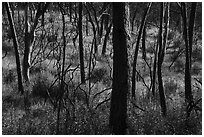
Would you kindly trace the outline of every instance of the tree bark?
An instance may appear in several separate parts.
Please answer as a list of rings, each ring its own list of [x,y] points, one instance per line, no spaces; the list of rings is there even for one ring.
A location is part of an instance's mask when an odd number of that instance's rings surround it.
[[[113,9],[113,48],[114,52],[113,59],[113,87],[111,97],[110,119],[109,124],[112,133],[115,134],[126,134],[126,130],[127,126],[126,122],[127,114],[127,103],[128,83],[128,62],[127,49],[127,45],[125,27],[125,3],[112,3]]]
[[[105,35],[103,46],[102,51],[102,55],[105,55],[106,53],[106,47],[109,36],[112,26],[112,23],[110,23],[110,26],[109,26],[107,31]]]
[[[72,2],[69,2],[69,12],[70,22],[72,22]]]
[[[146,24],[145,24],[143,29],[142,38],[142,57],[145,61],[146,59]]]
[[[187,23],[186,9],[186,5],[185,3],[181,3],[182,12],[183,22],[183,34],[185,42],[186,49],[185,50],[186,57],[185,64],[185,96],[186,102],[190,103],[191,102],[193,101],[193,97],[191,89],[191,78],[190,69],[190,65],[189,44],[188,36]]]
[[[44,5],[41,3],[38,4],[38,7],[36,15],[32,26],[30,24],[28,18],[28,2],[25,7],[25,11],[24,9],[25,15],[25,35],[24,39],[25,47],[24,51],[23,66],[23,75],[25,82],[28,82],[28,84],[30,80],[29,77],[30,65],[31,51],[33,46],[35,29],[36,29],[38,22],[38,20],[43,13],[44,13],[47,8],[49,4],[50,3],[47,3]]]
[[[163,116],[166,116],[166,101],[164,89],[163,85],[162,74],[162,64],[164,59],[166,43],[167,41],[168,30],[169,24],[169,3],[166,3],[166,5],[164,8],[164,3],[161,3],[160,16],[160,27],[158,37],[159,44],[158,59],[158,63],[157,65],[158,69],[157,73],[158,77],[159,91],[160,101],[161,111]],[[163,24],[165,20],[165,31],[163,34]],[[165,19],[166,17],[166,21]]]
[[[135,98],[136,80],[135,82],[136,73],[136,69],[137,59],[139,48],[140,40],[142,32],[146,19],[148,13],[150,9],[152,3],[149,3],[144,13],[144,15],[140,26],[139,33],[137,39],[136,47],[135,50],[133,63],[132,78],[132,97]]]
[[[79,46],[80,60],[80,65],[81,79],[81,83],[85,83],[85,76],[84,63],[84,59],[83,55],[84,57],[83,52],[83,39],[82,24],[82,10],[83,6],[81,1],[79,4],[79,20],[78,24],[79,34]]]
[[[189,25],[188,29],[189,27],[188,31],[189,45],[189,51],[190,65],[190,69],[192,64],[191,62],[192,56],[191,58],[192,54],[192,50],[193,38],[193,33],[195,18],[196,9],[197,3],[196,2],[192,2],[191,5],[191,9],[190,16]]]
[[[11,16],[11,11],[10,6],[8,2],[2,4],[6,5],[5,6],[9,22],[12,35],[13,43],[15,52],[16,64],[17,68],[18,82],[18,90],[22,95],[24,92],[24,90],[23,85],[21,72],[20,61],[18,49],[19,46],[16,34],[16,31],[14,27],[15,26],[12,15]]]

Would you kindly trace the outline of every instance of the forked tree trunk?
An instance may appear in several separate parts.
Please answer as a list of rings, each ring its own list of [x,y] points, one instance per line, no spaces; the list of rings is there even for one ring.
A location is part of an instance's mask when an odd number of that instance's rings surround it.
[[[31,26],[29,22],[28,15],[29,14],[28,11],[29,7],[28,9],[28,2],[25,7],[24,14],[25,12],[25,35],[24,39],[25,47],[24,51],[23,66],[23,77],[25,81],[29,83],[30,80],[29,75],[30,67],[31,51],[33,46],[35,29],[36,29],[38,22],[38,20],[43,13],[44,13],[47,8],[49,4],[49,3],[44,4],[40,3],[39,3],[36,15],[32,26]]]
[[[21,72],[20,61],[18,49],[19,46],[16,34],[16,31],[14,27],[15,25],[13,20],[13,16],[11,15],[11,11],[10,6],[8,2],[2,4],[6,5],[5,6],[9,22],[12,35],[13,43],[15,52],[16,64],[18,79],[18,91],[21,92],[22,95],[24,92],[23,84],[22,79]]]
[[[110,119],[109,123],[110,129],[112,134],[126,134],[126,130],[127,126],[126,122],[127,114],[127,103],[128,83],[128,62],[127,49],[127,45],[125,27],[125,3],[112,3],[113,9],[113,48],[114,52],[113,59],[113,85],[111,97]]]

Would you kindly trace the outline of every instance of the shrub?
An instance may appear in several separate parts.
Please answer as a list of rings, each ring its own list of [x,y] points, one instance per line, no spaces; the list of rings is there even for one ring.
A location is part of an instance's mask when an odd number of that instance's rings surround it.
[[[192,53],[192,57],[194,61],[202,61],[202,47],[200,46],[196,46],[196,48],[193,48]]]
[[[202,70],[201,64],[196,62],[196,63],[193,64],[192,67],[191,73],[194,75],[199,75],[199,74]]]
[[[184,60],[183,60],[180,58],[178,58],[174,63],[173,67],[175,72],[179,73],[183,73],[184,71],[184,67],[185,63],[184,65]]]
[[[96,68],[96,70],[95,68],[91,74],[90,73],[90,78],[91,82],[95,83],[98,82],[102,81],[104,79],[104,82],[106,82],[106,80],[103,78],[109,77],[108,76],[108,73],[106,68]]]
[[[166,95],[168,95],[176,93],[177,87],[178,89],[177,81],[174,79],[169,78],[165,83],[164,85],[165,89],[165,90]]]
[[[2,70],[3,72],[3,81],[7,84],[8,84],[15,81],[16,79],[16,73],[14,69],[8,70],[9,69],[4,69]]]
[[[37,77],[34,77],[32,89],[32,93],[33,97],[37,97],[44,98],[45,100],[45,102],[48,97],[48,92],[49,92],[51,97],[55,97],[54,91],[55,92],[57,92],[58,88],[58,87],[59,86],[55,85],[50,88],[51,85],[54,79],[54,78],[51,74],[47,72],[42,72],[44,73],[39,73],[35,76]]]

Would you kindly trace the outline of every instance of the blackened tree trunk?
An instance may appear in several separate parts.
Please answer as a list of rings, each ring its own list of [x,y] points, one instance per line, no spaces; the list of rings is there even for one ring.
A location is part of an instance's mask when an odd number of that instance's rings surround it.
[[[185,52],[186,57],[185,68],[185,98],[187,105],[187,117],[189,117],[192,110],[191,108],[193,105],[194,104],[192,91],[191,84],[191,54],[192,50],[193,36],[194,23],[195,17],[196,7],[196,3],[194,3],[192,2],[191,6],[191,10],[189,22],[189,28],[187,28],[187,20],[186,5],[185,3],[181,3],[181,9],[183,21],[183,34],[185,42],[185,47],[186,45]]]
[[[12,35],[13,43],[15,52],[16,62],[17,69],[18,81],[18,89],[21,94],[25,93],[24,92],[24,90],[23,85],[21,72],[20,61],[18,49],[18,45],[19,46],[16,34],[16,31],[14,27],[15,26],[14,23],[13,18],[11,14],[11,11],[9,3],[7,2],[8,3],[3,3],[5,6],[9,22]]]
[[[40,17],[46,10],[49,5],[49,3],[43,4],[45,3],[39,3],[38,6],[37,12],[32,26],[29,22],[28,16],[29,18],[28,13],[29,8],[28,5],[30,4],[26,3],[25,6],[25,11],[24,9],[25,15],[25,35],[24,39],[25,47],[24,51],[23,66],[23,77],[25,81],[29,83],[30,79],[29,78],[30,69],[29,71],[31,65],[30,63],[31,57],[31,53],[34,41],[35,30],[38,24],[38,20]]]
[[[190,69],[190,65],[189,44],[188,35],[187,24],[186,9],[186,5],[185,3],[181,3],[182,12],[183,22],[183,34],[185,42],[185,47],[186,45],[185,52],[186,56],[185,69],[185,96],[186,102],[191,103],[189,102],[193,101],[193,97],[191,89],[191,78]]]
[[[70,22],[72,22],[72,2],[69,2],[69,12]]]
[[[143,29],[142,40],[142,57],[145,61],[146,59],[146,24],[145,24]]]
[[[84,59],[83,55],[84,57],[83,52],[83,39],[82,24],[82,10],[83,6],[81,1],[79,4],[79,20],[78,24],[79,34],[79,46],[80,60],[80,66],[81,78],[81,82],[84,83],[85,83],[85,76],[84,63]]]
[[[192,56],[191,58],[192,54],[192,50],[193,38],[193,33],[195,18],[196,9],[197,3],[196,2],[192,2],[191,5],[190,19],[189,22],[188,31],[189,45],[189,53],[190,65],[190,69],[192,64],[191,62]]]
[[[102,51],[102,55],[105,55],[106,53],[106,49],[107,43],[109,36],[112,26],[112,23],[110,23],[110,26],[109,26],[107,31],[105,35],[103,46]]]
[[[127,114],[127,103],[128,83],[128,64],[127,49],[127,45],[125,27],[125,3],[114,3],[112,4],[113,8],[113,48],[114,52],[113,59],[113,86],[111,98],[110,118],[109,125],[112,133],[115,134],[126,134],[126,130],[127,126],[126,122]]]
[[[140,26],[139,33],[137,39],[137,40],[134,56],[133,63],[132,78],[132,98],[135,98],[136,80],[135,81],[136,74],[136,69],[137,59],[139,48],[140,41],[142,33],[143,28],[146,20],[146,18],[151,6],[151,3],[149,3],[144,13],[144,15]]]
[[[92,26],[93,33],[94,37],[94,53],[97,53],[98,49],[97,40],[96,32],[97,34],[96,29],[96,28],[93,21],[89,10],[87,6],[89,5],[87,4],[86,3],[85,7],[88,14],[88,17],[90,22]]]
[[[152,77],[152,86],[151,84],[152,90],[152,95],[155,96],[156,81],[156,75],[157,69],[157,65],[158,55],[157,57],[158,53],[158,41],[155,46],[154,60],[153,65],[153,69],[152,74],[153,72]]]
[[[161,3],[160,16],[160,27],[158,37],[159,44],[158,59],[158,69],[157,73],[158,77],[159,91],[160,101],[161,111],[163,116],[166,116],[166,101],[164,89],[163,85],[162,74],[162,64],[164,59],[166,43],[167,41],[168,30],[169,24],[169,3],[166,3],[165,9],[164,7],[164,3]],[[165,30],[163,34],[163,24],[165,20]],[[164,21],[165,16],[166,18]]]

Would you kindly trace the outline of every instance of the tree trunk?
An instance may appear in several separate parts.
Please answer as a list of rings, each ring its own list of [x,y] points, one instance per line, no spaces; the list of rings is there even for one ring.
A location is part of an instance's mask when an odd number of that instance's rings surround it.
[[[140,40],[142,32],[146,19],[148,13],[150,9],[152,3],[149,3],[144,13],[144,15],[140,26],[139,33],[137,39],[137,41],[135,51],[133,63],[132,78],[132,97],[135,98],[136,80],[135,82],[136,73],[136,69],[137,59],[139,48]]]
[[[143,29],[142,40],[142,57],[145,61],[146,59],[146,24],[145,24]]]
[[[33,46],[35,29],[36,29],[38,22],[38,20],[40,17],[45,11],[49,5],[49,3],[44,4],[40,3],[39,3],[36,15],[32,26],[30,25],[28,17],[28,4],[26,4],[24,12],[25,12],[25,35],[24,39],[25,47],[24,51],[23,66],[23,75],[25,82],[29,82],[30,81],[29,77],[30,65],[31,51]]]
[[[103,45],[102,51],[102,55],[105,55],[106,53],[106,47],[109,36],[112,26],[112,23],[110,23],[110,26],[109,26],[107,31],[106,32]]]
[[[90,35],[89,34],[89,26],[88,19],[88,15],[86,15],[86,36]]]
[[[155,88],[156,84],[156,78],[157,66],[157,62],[158,48],[158,41],[157,44],[155,46],[155,50],[154,61],[153,68],[152,81],[152,87],[151,85],[152,89],[152,95],[155,96],[155,90],[156,86]]]
[[[81,82],[84,83],[85,83],[85,76],[84,63],[84,59],[83,55],[84,57],[83,52],[83,39],[82,24],[82,10],[83,6],[81,1],[79,4],[79,20],[78,24],[79,34],[79,46],[80,60],[80,66],[81,78]]]
[[[164,89],[163,85],[162,74],[162,64],[164,59],[166,43],[167,41],[168,30],[169,24],[169,3],[166,3],[166,8],[164,8],[164,3],[161,3],[160,20],[160,28],[158,36],[159,45],[158,58],[158,69],[157,73],[158,77],[159,91],[160,100],[161,110],[163,116],[166,116],[166,101]],[[165,31],[163,34],[163,23],[165,20]]]
[[[15,26],[12,15],[11,16],[11,11],[10,6],[8,2],[2,4],[6,5],[5,6],[9,22],[12,35],[13,43],[15,52],[16,62],[17,69],[18,81],[18,87],[19,93],[20,91],[22,95],[24,92],[22,78],[21,73],[20,60],[19,56],[18,47],[19,45],[17,40],[16,31],[14,27]]]
[[[128,62],[127,49],[127,45],[125,27],[125,3],[113,3],[113,48],[114,52],[113,59],[113,86],[111,98],[110,118],[109,125],[112,133],[115,134],[126,134],[126,130],[127,126],[126,122],[127,114],[127,103],[128,83]]]
[[[181,3],[182,9],[183,25],[183,34],[185,42],[186,49],[185,50],[186,57],[185,70],[185,96],[186,102],[190,103],[191,102],[193,101],[193,97],[191,89],[191,79],[190,68],[190,64],[189,45],[188,34],[187,25],[186,10],[186,5],[185,3]]]
[[[70,22],[72,22],[72,2],[69,2],[69,12]]]
[[[196,2],[192,2],[191,4],[191,8],[190,17],[188,31],[189,45],[189,53],[190,65],[190,69],[192,64],[191,62],[192,56],[191,58],[192,54],[191,56],[192,52],[192,48],[193,40],[193,33],[195,18],[196,9],[197,3]]]
[[[87,7],[86,5],[85,7],[88,14],[90,23],[91,23],[94,37],[94,53],[97,53],[98,49],[97,40],[96,32],[96,28],[93,21],[90,13],[88,8]]]
[[[29,8],[28,3],[26,3],[25,10],[24,9],[25,19],[25,32],[24,41],[25,47],[24,51],[23,66],[23,75],[25,82],[29,82],[30,80],[29,76],[30,62],[30,53],[31,51],[34,38],[34,34],[31,34],[30,29],[31,31],[31,27],[30,24],[28,20],[28,12]]]

